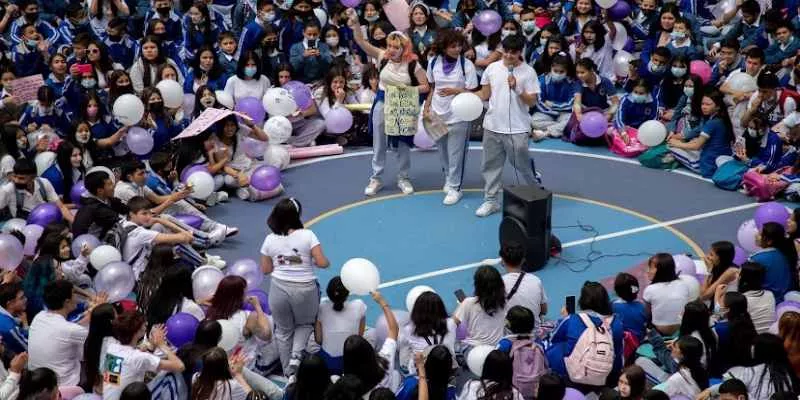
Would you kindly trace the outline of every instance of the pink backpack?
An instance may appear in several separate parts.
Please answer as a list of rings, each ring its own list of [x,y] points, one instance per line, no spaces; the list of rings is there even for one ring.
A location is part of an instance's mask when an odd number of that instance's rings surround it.
[[[529,339],[513,340],[510,354],[513,362],[513,375],[512,382],[525,399],[534,398],[538,392],[538,386],[540,378],[548,372],[548,369],[545,355],[541,347]]]
[[[637,157],[649,148],[638,141],[638,131],[633,128],[629,128],[625,131],[629,139],[627,145],[621,136],[621,130],[612,127],[607,130],[606,139],[609,148],[612,152],[618,155],[629,158]]]
[[[589,385],[598,386],[604,385],[608,376],[612,371],[615,357],[611,323],[614,317],[603,317],[601,326],[597,328],[586,313],[579,313],[578,315],[586,327],[577,342],[571,354],[565,358],[565,364],[569,377],[572,382]]]
[[[788,185],[788,183],[783,181],[773,182],[767,179],[767,175],[761,174],[753,170],[748,170],[743,176],[742,185],[748,196],[756,197],[760,201],[770,201],[780,192],[784,190]],[[775,172],[780,174],[790,167],[786,167],[782,169]]]

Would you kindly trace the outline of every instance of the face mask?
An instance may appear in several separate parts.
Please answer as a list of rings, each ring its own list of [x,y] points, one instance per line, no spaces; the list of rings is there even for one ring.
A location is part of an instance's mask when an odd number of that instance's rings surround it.
[[[98,107],[88,107],[87,110],[87,116],[92,117],[96,117],[97,115],[99,110]]]
[[[157,7],[157,12],[162,15],[170,14],[168,13],[171,11],[171,7],[159,7],[158,9]]]
[[[92,78],[88,78],[90,79],[84,79],[81,81],[81,85],[85,88],[90,89],[90,88],[94,88],[96,84],[96,80]]]
[[[546,46],[549,39],[542,38],[541,37],[539,41],[540,45],[541,46]]]
[[[16,183],[15,181],[14,185],[17,190],[26,190],[28,187],[28,185],[24,183]]]
[[[678,67],[672,67],[671,70],[672,75],[676,77],[682,77],[686,74],[687,70],[686,68]]]
[[[656,74],[660,74],[664,72],[666,68],[666,67],[662,65],[658,65],[651,61],[651,62],[648,63],[648,70],[652,73]]]
[[[257,68],[255,67],[245,67],[244,70],[244,74],[248,77],[252,78],[256,75],[257,71]]]
[[[149,107],[151,112],[158,113],[162,111],[163,107],[163,102],[157,101],[159,102],[153,102],[149,103]]]
[[[265,22],[271,22],[275,19],[276,15],[274,12],[263,12],[259,13],[259,19]]]
[[[80,144],[84,144],[88,143],[90,139],[90,135],[87,133],[79,133],[77,134],[76,135],[76,141]]]
[[[339,42],[339,38],[337,37],[330,37],[326,38],[326,44],[330,47],[337,47]]]
[[[25,41],[27,46],[32,48],[37,46],[38,42],[37,40],[29,39]]]
[[[511,35],[516,35],[517,32],[515,30],[511,30],[503,29],[501,35],[501,36],[503,39]]]
[[[670,35],[671,39],[676,40],[681,40],[685,38],[687,33],[674,31],[670,33]]]
[[[647,95],[631,93],[630,98],[634,103],[645,103],[647,100]]]
[[[202,97],[200,100],[201,105],[202,105],[207,108],[211,107],[215,104],[216,100],[214,97],[210,96],[205,96],[207,97]]]
[[[522,25],[523,30],[527,33],[529,33],[533,32],[536,28],[536,26],[535,21],[524,21],[523,20]]]
[[[566,77],[566,74],[562,73],[558,73],[552,72],[550,74],[551,79],[555,82],[559,82],[563,81]]]
[[[683,90],[684,94],[688,97],[689,97],[693,96],[694,92],[694,87],[684,87]]]
[[[375,15],[371,16],[365,16],[364,19],[368,22],[372,23],[377,21],[379,19],[379,15]]]

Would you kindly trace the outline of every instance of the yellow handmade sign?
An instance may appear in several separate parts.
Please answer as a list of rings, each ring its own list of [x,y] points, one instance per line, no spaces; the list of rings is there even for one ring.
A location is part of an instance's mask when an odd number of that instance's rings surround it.
[[[412,136],[416,133],[419,113],[420,112],[418,87],[401,87],[392,85],[387,87],[384,106],[385,130],[386,134],[392,136]]]

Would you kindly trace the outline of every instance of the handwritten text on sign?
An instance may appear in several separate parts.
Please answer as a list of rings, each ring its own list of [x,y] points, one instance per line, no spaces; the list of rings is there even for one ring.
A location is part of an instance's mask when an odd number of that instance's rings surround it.
[[[223,109],[207,108],[186,128],[178,135],[173,140],[196,136],[204,131],[215,123],[232,114],[246,119],[251,120],[250,116],[234,111]]]
[[[389,85],[386,91],[384,111],[385,121],[385,134],[392,136],[412,136],[416,133],[418,118],[420,110],[419,103],[419,94],[418,87],[399,87]]]
[[[37,99],[37,92],[39,88],[45,85],[44,81],[41,74],[37,74],[35,75],[29,76],[11,81],[10,86],[12,95],[18,98],[19,101],[24,102],[32,101]]]

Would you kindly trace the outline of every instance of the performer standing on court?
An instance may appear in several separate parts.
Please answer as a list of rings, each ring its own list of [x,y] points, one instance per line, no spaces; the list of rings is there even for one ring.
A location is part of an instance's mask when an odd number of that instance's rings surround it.
[[[365,195],[373,196],[383,187],[381,176],[385,167],[386,153],[388,148],[396,149],[399,166],[397,185],[403,194],[413,194],[414,189],[409,178],[410,160],[410,149],[413,144],[413,132],[409,135],[399,135],[387,136],[384,112],[384,100],[388,86],[396,86],[400,87],[417,86],[420,94],[428,92],[428,84],[425,71],[417,62],[417,58],[412,49],[412,42],[406,34],[399,31],[393,31],[387,37],[386,50],[375,47],[365,39],[354,9],[348,9],[348,25],[353,30],[355,41],[368,56],[377,59],[379,74],[378,90],[370,116],[370,128],[373,138],[372,175],[368,185],[365,189]]]
[[[482,89],[476,93],[485,101],[489,100],[489,107],[484,119],[482,175],[485,181],[484,202],[476,211],[476,216],[485,217],[501,210],[498,196],[502,186],[502,172],[507,158],[516,171],[518,183],[520,178],[528,185],[537,184],[533,161],[528,152],[528,141],[530,130],[530,119],[529,108],[536,103],[540,89],[537,75],[534,69],[521,61],[521,54],[525,44],[524,39],[518,35],[509,35],[502,42],[504,52],[502,59],[489,65],[483,73],[481,81]]]
[[[448,133],[437,141],[437,145],[445,175],[444,191],[446,195],[443,201],[443,205],[454,205],[462,198],[461,186],[463,181],[464,168],[471,126],[471,122],[462,121],[452,113],[451,103],[456,95],[475,89],[478,85],[476,70],[473,63],[462,54],[466,44],[466,40],[461,32],[453,30],[442,30],[437,35],[434,47],[437,53],[428,65],[427,78],[430,83],[430,87],[423,111],[423,115],[427,116],[432,112],[440,118],[447,124]]]

